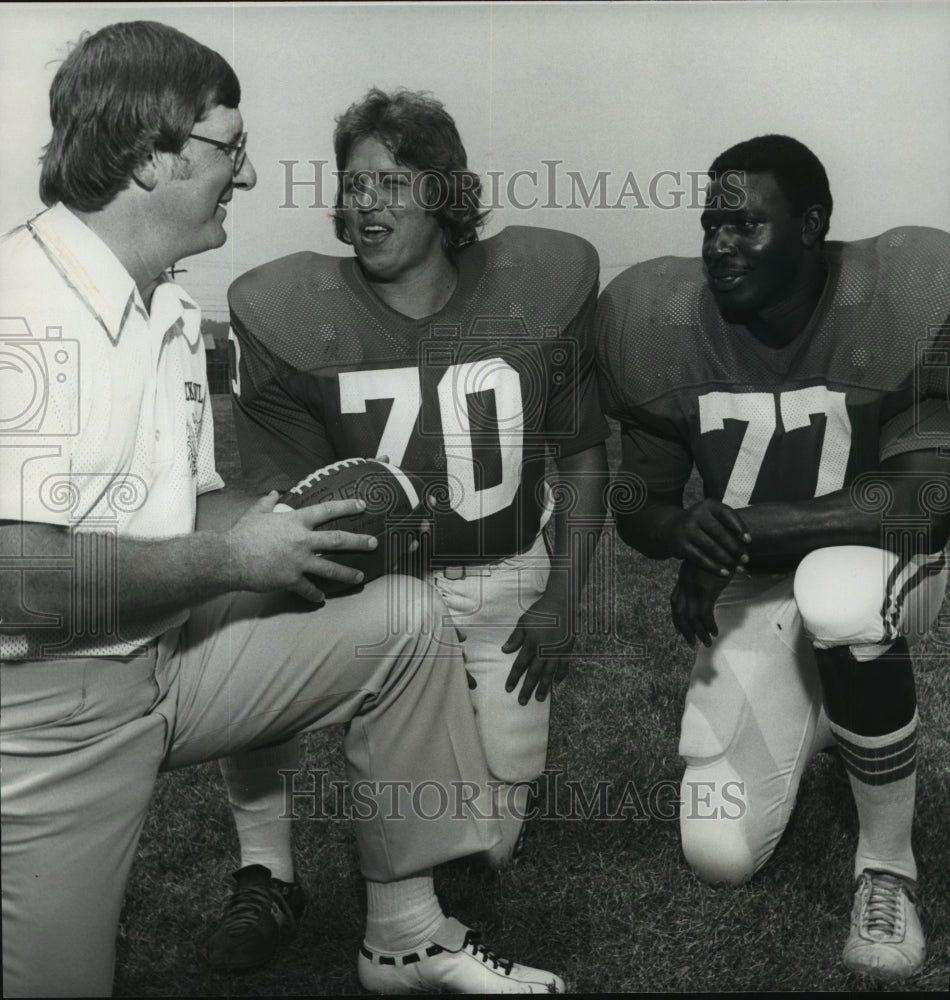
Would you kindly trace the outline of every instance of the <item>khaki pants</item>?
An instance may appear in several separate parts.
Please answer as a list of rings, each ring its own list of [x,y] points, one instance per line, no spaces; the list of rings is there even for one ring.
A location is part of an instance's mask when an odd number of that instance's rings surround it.
[[[354,595],[334,599],[318,608],[284,595],[233,595],[196,608],[187,623],[148,648],[147,655],[119,660],[99,658],[12,662],[2,668],[3,955],[5,996],[104,995],[111,991],[115,936],[126,883],[156,774],[280,740],[304,729],[349,723],[343,740],[348,776],[378,808],[355,824],[363,876],[385,882],[492,846],[498,839],[483,792],[489,779],[455,638],[440,625],[442,614],[429,587],[406,577],[383,577]],[[392,815],[392,788],[423,783],[432,792],[416,811],[412,794],[401,798],[405,808]]]

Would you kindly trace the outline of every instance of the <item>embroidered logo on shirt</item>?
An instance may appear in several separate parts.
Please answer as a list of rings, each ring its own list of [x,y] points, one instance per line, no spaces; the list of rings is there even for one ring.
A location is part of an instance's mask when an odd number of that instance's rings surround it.
[[[205,387],[202,384],[188,381],[184,381],[185,397],[186,400],[200,403],[204,402]]]

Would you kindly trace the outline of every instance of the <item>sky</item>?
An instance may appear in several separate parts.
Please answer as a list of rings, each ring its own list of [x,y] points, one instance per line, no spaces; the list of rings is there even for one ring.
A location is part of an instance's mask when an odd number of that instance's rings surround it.
[[[628,265],[663,254],[698,254],[702,174],[716,154],[735,142],[769,131],[798,137],[817,153],[828,169],[835,205],[830,238],[856,239],[909,223],[950,229],[950,2],[647,3],[575,4],[3,4],[0,8],[0,232],[39,212],[37,159],[49,136],[48,87],[57,66],[78,34],[118,20],[149,19],[171,24],[224,54],[243,83],[242,112],[259,181],[253,192],[236,192],[227,224],[230,239],[221,249],[183,262],[180,279],[212,319],[226,319],[226,289],[231,280],[254,265],[304,248],[335,255],[352,252],[334,238],[329,218],[335,182],[331,140],[335,117],[373,86],[428,90],[452,113],[493,210],[485,237],[509,225],[545,226],[581,234],[598,248],[604,284]]]

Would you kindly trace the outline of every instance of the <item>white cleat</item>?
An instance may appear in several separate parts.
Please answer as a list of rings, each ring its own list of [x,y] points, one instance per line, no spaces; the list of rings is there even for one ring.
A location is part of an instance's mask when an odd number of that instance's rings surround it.
[[[436,992],[466,994],[543,993],[565,993],[565,983],[552,973],[522,965],[498,957],[480,942],[478,933],[466,927],[454,918],[448,917],[437,934],[414,951],[401,953],[372,952],[363,944],[358,959],[358,972],[361,985],[368,991],[380,994],[403,994],[415,992]]]
[[[910,977],[922,969],[925,957],[925,940],[916,907],[916,883],[890,872],[866,869],[859,876],[856,886],[851,919],[851,931],[842,953],[843,962],[850,970],[887,981],[897,981]]]

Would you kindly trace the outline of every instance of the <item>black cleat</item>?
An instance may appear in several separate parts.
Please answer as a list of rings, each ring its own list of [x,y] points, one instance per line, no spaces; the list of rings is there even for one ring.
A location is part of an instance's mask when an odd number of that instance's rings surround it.
[[[273,959],[280,940],[292,936],[305,909],[305,896],[299,883],[287,883],[272,877],[268,868],[256,863],[234,872],[236,886],[226,904],[220,924],[205,941],[203,951],[206,962],[214,970],[238,972],[248,971],[265,965]]]

